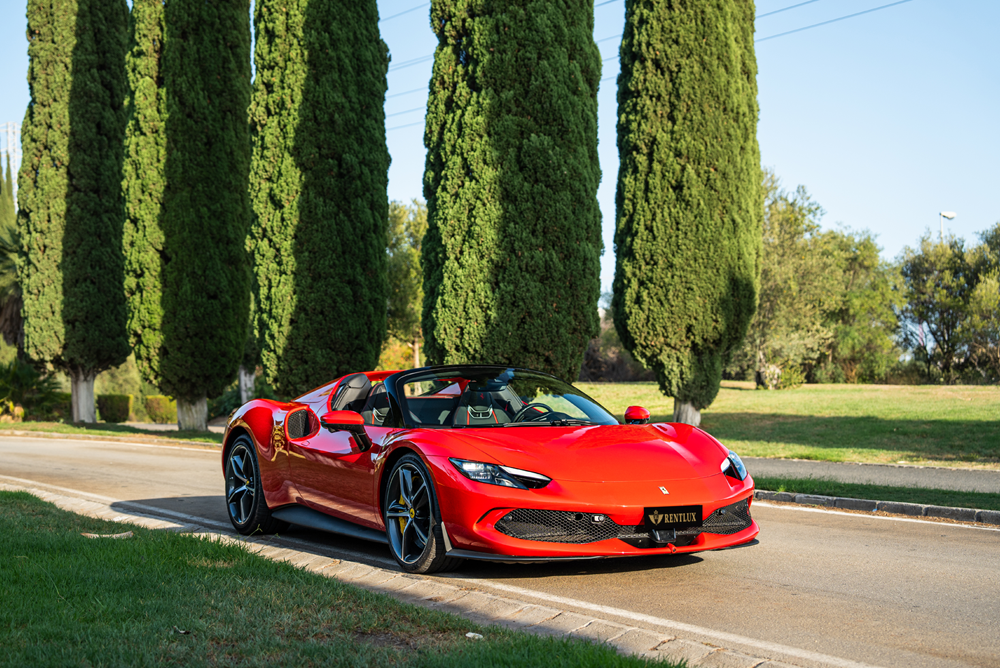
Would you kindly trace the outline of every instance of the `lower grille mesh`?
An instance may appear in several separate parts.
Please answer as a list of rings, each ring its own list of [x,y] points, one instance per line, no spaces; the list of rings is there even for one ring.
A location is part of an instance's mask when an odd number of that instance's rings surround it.
[[[512,537],[530,541],[575,544],[586,544],[615,538],[630,540],[649,538],[649,533],[643,525],[619,525],[606,516],[590,513],[529,509],[515,509],[508,513],[496,523],[495,527],[499,532]],[[732,535],[750,527],[751,521],[747,498],[734,504],[718,509],[703,520],[703,526],[676,530],[677,537],[688,537],[688,543],[701,533]]]

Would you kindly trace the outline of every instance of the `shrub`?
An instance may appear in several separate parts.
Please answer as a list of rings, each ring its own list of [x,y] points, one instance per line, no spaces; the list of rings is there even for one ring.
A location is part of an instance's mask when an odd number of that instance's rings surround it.
[[[132,412],[133,400],[133,395],[129,394],[103,394],[97,396],[97,406],[101,417],[105,422],[118,423],[127,422]]]
[[[22,360],[16,359],[7,364],[0,366],[0,399],[9,400],[12,404],[22,406],[27,413],[47,413],[59,401],[57,381],[50,375],[41,372],[30,364]]]
[[[805,381],[805,376],[800,367],[790,362],[785,362],[782,366],[779,378],[777,382],[776,389],[794,389],[800,387]]]
[[[156,423],[163,424],[169,424],[177,421],[177,413],[176,402],[169,397],[158,395],[152,395],[144,397],[144,404],[147,412],[151,420]]]

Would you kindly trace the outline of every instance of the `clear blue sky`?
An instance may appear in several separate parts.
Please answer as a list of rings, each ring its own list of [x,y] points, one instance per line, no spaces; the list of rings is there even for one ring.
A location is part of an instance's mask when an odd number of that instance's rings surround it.
[[[938,230],[938,211],[951,210],[959,215],[945,227],[968,241],[1000,219],[1000,42],[995,35],[1000,22],[1000,3],[996,0],[914,0],[889,8],[757,44],[760,121],[758,132],[763,164],[774,169],[788,189],[804,184],[827,212],[823,222],[828,228],[840,225],[875,232],[886,258],[892,258],[927,230]],[[381,22],[382,35],[393,53],[386,106],[389,149],[392,155],[389,198],[403,200],[421,196],[423,162],[422,123],[431,60],[400,68],[404,63],[433,54],[435,40],[429,28],[427,6],[420,0],[379,0],[380,16],[387,18],[415,7],[420,9]],[[602,285],[609,290],[613,272],[614,191],[618,165],[615,139],[617,52],[624,14],[624,0],[595,0],[595,38],[599,44],[606,61],[599,99],[599,147],[603,178],[599,192],[606,250],[602,262]],[[0,122],[21,122],[27,101],[24,0],[0,0]],[[758,39],[886,5],[894,0],[815,0],[803,6],[756,20]],[[805,0],[759,0],[758,16],[796,4]]]

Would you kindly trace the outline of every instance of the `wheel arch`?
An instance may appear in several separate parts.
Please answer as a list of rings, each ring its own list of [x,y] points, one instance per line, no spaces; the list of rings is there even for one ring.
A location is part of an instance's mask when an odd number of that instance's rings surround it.
[[[431,472],[426,460],[416,448],[410,444],[396,446],[383,460],[379,476],[378,495],[376,503],[380,520],[384,513],[384,500],[385,492],[389,479],[389,473],[397,461],[407,454],[413,454],[420,458],[424,465]]]

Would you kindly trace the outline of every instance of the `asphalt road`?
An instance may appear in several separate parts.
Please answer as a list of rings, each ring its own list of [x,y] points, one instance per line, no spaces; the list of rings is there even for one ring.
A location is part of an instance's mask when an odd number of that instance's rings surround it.
[[[668,622],[698,626],[678,635],[760,655],[760,645],[769,643],[877,666],[1000,666],[1000,531],[917,520],[901,520],[756,503],[753,512],[761,527],[760,544],[749,548],[685,556],[530,565],[467,564],[461,571],[444,577],[526,599],[555,600],[592,612],[599,605],[606,618],[640,627],[669,626]],[[0,437],[0,482],[32,483],[122,500],[227,524],[222,494],[222,475],[218,450],[53,439]],[[385,547],[301,530],[319,551],[348,551],[348,557],[383,566],[390,564]],[[719,641],[719,632],[745,637],[749,644]],[[823,665],[823,661],[798,660],[802,665]]]

